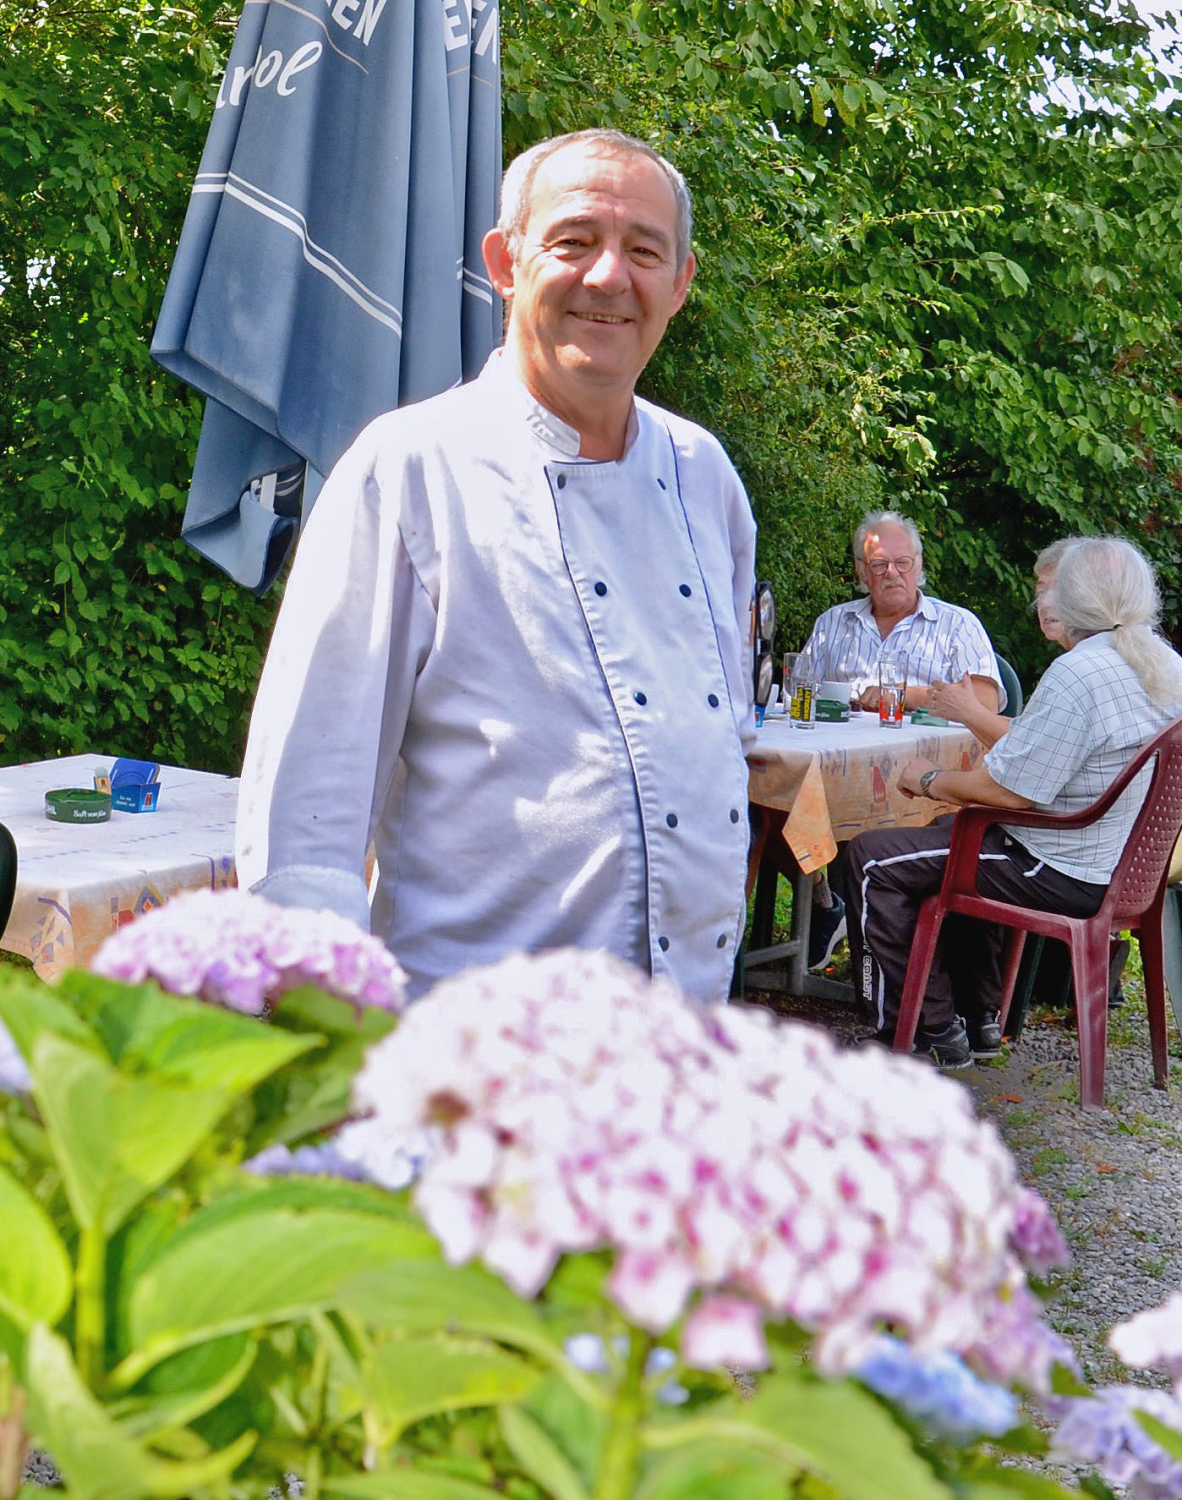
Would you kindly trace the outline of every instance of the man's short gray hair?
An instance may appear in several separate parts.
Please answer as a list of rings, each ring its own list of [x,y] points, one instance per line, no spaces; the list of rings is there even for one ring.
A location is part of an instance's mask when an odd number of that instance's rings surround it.
[[[879,510],[868,513],[857,528],[853,540],[853,553],[856,563],[865,563],[865,544],[870,535],[877,532],[884,526],[891,526],[902,529],[906,533],[917,560],[918,568],[917,585],[922,588],[926,581],[922,566],[923,552],[922,538],[915,524],[901,513],[890,510]],[[856,570],[857,586],[861,592],[868,593],[868,587]]]
[[[530,213],[534,183],[538,171],[548,158],[569,146],[586,144],[598,148],[602,155],[640,155],[654,162],[666,176],[676,200],[676,269],[681,271],[690,253],[693,227],[692,202],[688,186],[681,172],[646,142],[614,129],[594,128],[569,133],[542,141],[516,157],[503,176],[498,226],[514,262],[519,257]]]
[[[1036,580],[1041,578],[1045,574],[1056,570],[1060,560],[1067,549],[1075,542],[1083,538],[1077,537],[1066,537],[1053,542],[1040,551],[1034,562],[1033,570]]]
[[[1067,640],[1073,646],[1086,638],[1110,632],[1113,646],[1137,674],[1150,697],[1163,707],[1182,703],[1182,660],[1159,633],[1160,596],[1153,568],[1137,547],[1123,538],[1111,537],[1073,539],[1060,556],[1050,598]]]

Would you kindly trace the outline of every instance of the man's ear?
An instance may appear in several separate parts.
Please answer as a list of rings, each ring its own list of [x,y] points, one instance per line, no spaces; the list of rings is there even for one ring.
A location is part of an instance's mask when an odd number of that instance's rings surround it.
[[[482,242],[482,252],[489,278],[498,294],[505,300],[512,298],[514,288],[514,261],[502,231],[496,227],[487,232]]]
[[[691,251],[687,256],[685,263],[677,273],[675,278],[674,293],[674,304],[671,316],[680,310],[685,300],[696,270],[696,259]]]

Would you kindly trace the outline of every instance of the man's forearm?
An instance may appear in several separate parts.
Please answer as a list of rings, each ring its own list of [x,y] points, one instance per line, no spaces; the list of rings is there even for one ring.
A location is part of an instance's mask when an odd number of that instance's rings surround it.
[[[958,805],[979,804],[1013,810],[1029,808],[1033,804],[997,783],[983,765],[968,771],[940,770],[928,784],[928,793],[934,800],[948,802]]]

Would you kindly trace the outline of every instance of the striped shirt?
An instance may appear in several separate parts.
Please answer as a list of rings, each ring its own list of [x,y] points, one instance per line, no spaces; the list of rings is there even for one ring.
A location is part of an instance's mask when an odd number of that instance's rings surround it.
[[[920,592],[915,611],[897,623],[885,640],[881,636],[867,597],[830,608],[818,618],[796,668],[823,681],[850,683],[859,693],[878,681],[879,659],[887,656],[906,663],[908,682],[924,686],[937,679],[955,683],[966,673],[993,681],[999,689],[999,710],[1005,708],[1006,698],[992,645],[982,624],[971,611]]]
[[[1110,633],[1086,638],[1050,665],[1019,717],[985,757],[984,764],[995,782],[1032,802],[1038,810],[1062,815],[1082,811],[1100,797],[1142,746],[1182,712],[1182,704],[1164,707],[1151,701],[1135,671],[1114,648]],[[1098,823],[1079,829],[1005,828],[1009,835],[1052,868],[1085,882],[1109,882],[1146,794],[1152,769],[1146,766]]]

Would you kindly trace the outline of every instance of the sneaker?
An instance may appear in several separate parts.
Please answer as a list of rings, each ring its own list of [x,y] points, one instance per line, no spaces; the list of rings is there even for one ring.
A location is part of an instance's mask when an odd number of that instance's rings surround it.
[[[973,1052],[964,1023],[958,1015],[942,1030],[931,1030],[921,1025],[916,1032],[915,1043],[915,1052],[929,1055],[939,1067],[947,1069],[960,1069],[970,1067],[973,1062]]]
[[[1002,1032],[995,1015],[974,1019],[969,1019],[966,1023],[967,1035],[972,1054],[976,1058],[991,1058],[999,1056],[1002,1050]]]
[[[811,910],[808,950],[808,968],[813,971],[821,970],[828,964],[837,946],[847,935],[846,911],[844,901],[834,893],[832,907],[822,907],[814,903]]]

